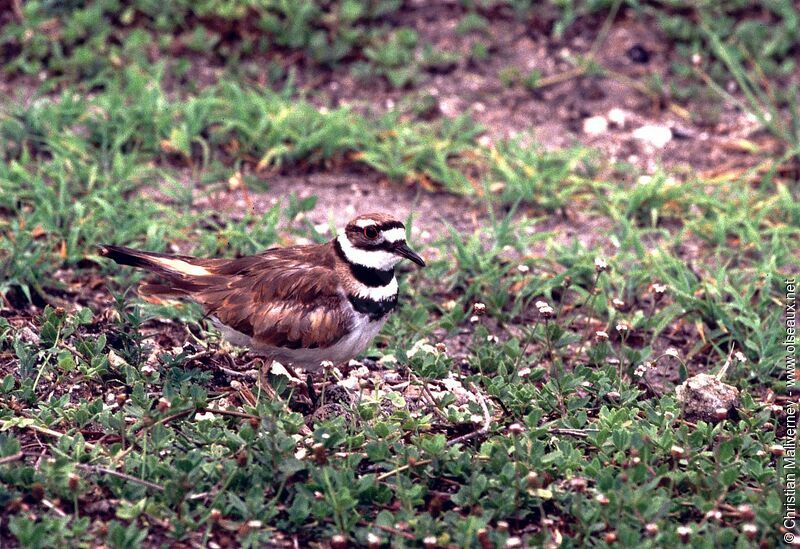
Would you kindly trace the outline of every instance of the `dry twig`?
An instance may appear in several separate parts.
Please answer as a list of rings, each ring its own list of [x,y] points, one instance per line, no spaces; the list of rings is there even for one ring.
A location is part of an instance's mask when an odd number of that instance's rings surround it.
[[[164,487],[158,484],[148,481],[117,471],[103,467],[77,463],[75,466],[76,468],[87,472],[91,474],[99,475],[103,474],[112,476],[141,485],[160,492],[164,492]]]
[[[404,471],[410,469],[412,466],[411,464],[407,464],[377,476],[376,479],[378,481],[382,481],[394,475]],[[420,460],[413,464],[413,468],[414,467],[431,463],[431,460]]]
[[[586,438],[589,434],[599,432],[599,429],[583,429],[561,428],[551,428],[547,430],[551,434],[557,434],[573,436],[580,438]]]
[[[66,436],[66,434],[61,432],[57,431],[44,427],[33,424],[23,424],[15,427],[32,430],[32,431],[54,437],[59,438]],[[84,445],[86,448],[91,450],[95,448],[95,444],[91,443],[87,441],[84,441]]]
[[[2,465],[23,459],[25,454],[21,451],[14,454],[0,458],[0,465]]]

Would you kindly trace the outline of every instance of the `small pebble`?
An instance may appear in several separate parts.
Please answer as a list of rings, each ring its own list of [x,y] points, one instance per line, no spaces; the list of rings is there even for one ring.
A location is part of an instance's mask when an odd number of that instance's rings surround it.
[[[628,49],[627,54],[628,58],[635,63],[644,64],[649,63],[651,54],[646,48],[639,44],[637,44]]]
[[[614,107],[608,111],[607,116],[608,119],[611,124],[618,128],[624,128],[626,123],[627,117],[627,112],[620,108]]]
[[[586,118],[583,122],[583,133],[592,136],[602,135],[608,131],[608,120],[603,116],[599,115]]]
[[[673,139],[672,130],[666,126],[654,125],[646,125],[634,130],[632,136],[636,139],[643,141],[657,148],[662,148]]]

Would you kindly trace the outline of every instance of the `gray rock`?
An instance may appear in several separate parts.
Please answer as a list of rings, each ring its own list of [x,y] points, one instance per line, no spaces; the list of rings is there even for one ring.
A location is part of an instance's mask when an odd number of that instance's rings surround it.
[[[713,375],[705,374],[699,374],[688,379],[682,384],[676,387],[676,399],[681,403],[684,417],[691,419],[701,419],[713,422],[719,421],[732,411],[739,403],[739,391],[736,387],[726,384]]]

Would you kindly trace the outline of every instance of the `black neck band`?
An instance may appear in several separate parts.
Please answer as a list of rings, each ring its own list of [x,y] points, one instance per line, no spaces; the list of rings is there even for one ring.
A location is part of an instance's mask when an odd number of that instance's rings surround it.
[[[394,269],[382,270],[364,266],[353,263],[345,254],[337,238],[334,242],[335,249],[340,258],[348,265],[352,275],[361,283],[369,287],[380,287],[388,285],[394,277]]]
[[[371,321],[379,320],[389,313],[396,307],[398,301],[398,297],[396,294],[389,299],[376,301],[368,298],[362,298],[354,295],[349,296],[349,300],[354,309],[358,312],[367,315]]]

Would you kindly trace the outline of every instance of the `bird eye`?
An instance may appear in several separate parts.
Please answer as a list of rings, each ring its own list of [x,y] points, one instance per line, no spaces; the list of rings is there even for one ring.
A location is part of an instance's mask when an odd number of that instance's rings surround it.
[[[371,225],[364,228],[363,233],[365,237],[371,240],[373,240],[377,238],[379,233],[376,227]]]

